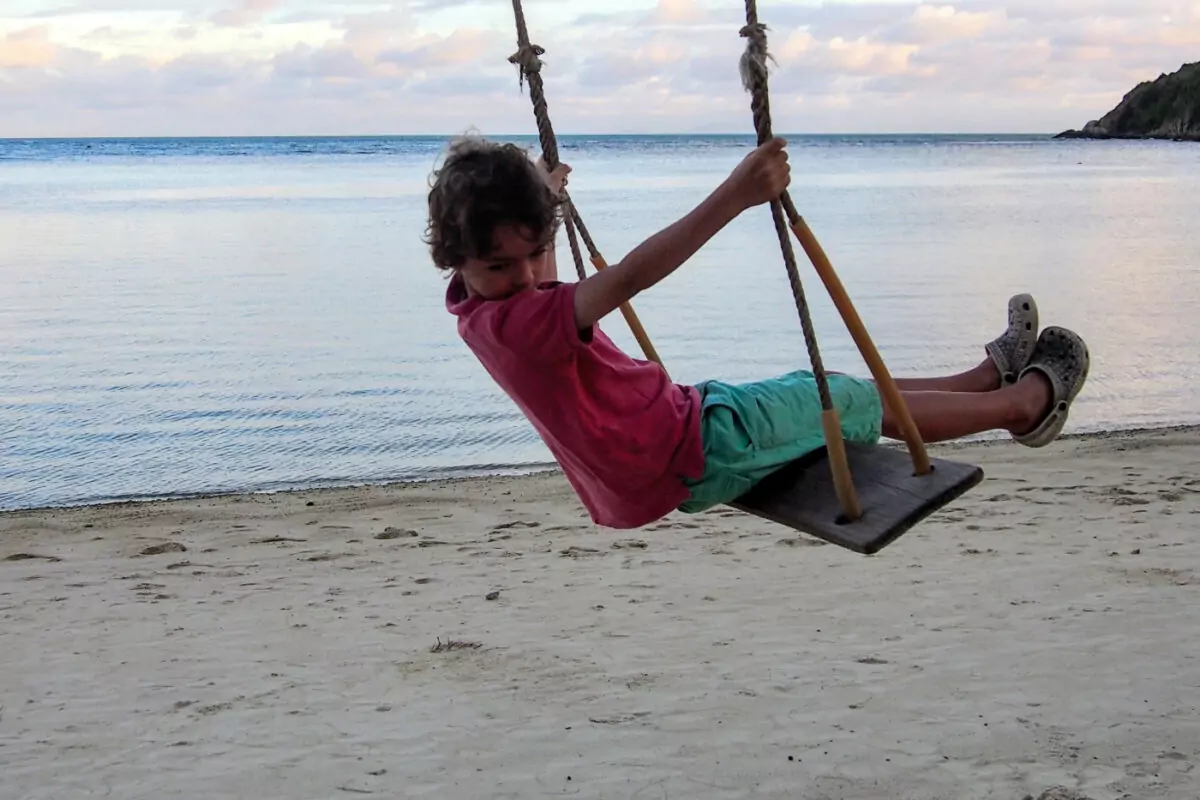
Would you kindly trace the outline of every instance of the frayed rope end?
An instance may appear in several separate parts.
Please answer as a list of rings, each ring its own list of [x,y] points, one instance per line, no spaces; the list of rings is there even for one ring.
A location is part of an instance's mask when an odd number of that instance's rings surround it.
[[[535,43],[521,48],[507,60],[519,67],[519,80],[522,87],[526,76],[540,72],[542,67],[540,56],[545,54],[545,49]]]
[[[746,91],[754,91],[755,87],[767,79],[768,69],[768,61],[775,61],[768,51],[766,33],[768,29],[766,25],[760,23],[744,26],[740,31],[740,36],[748,40],[746,49],[739,63],[739,68],[743,85]]]

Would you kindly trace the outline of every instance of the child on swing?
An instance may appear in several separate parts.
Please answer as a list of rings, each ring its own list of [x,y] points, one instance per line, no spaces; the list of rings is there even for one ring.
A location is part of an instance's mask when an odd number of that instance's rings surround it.
[[[791,181],[785,140],[775,138],[756,148],[692,211],[638,245],[618,263],[577,283],[559,282],[553,244],[560,218],[560,193],[570,169],[564,165],[549,173],[518,147],[471,137],[455,141],[431,184],[427,238],[435,266],[450,273],[445,301],[467,346],[538,431],[596,524],[619,529],[642,527],[676,510],[692,514],[736,499],[773,471],[824,445],[819,398],[813,375],[805,370],[739,386],[711,379],[696,386],[674,384],[658,364],[628,357],[602,332],[599,323],[619,306],[670,275],[742,212],[778,197]],[[1054,326],[1038,332],[1038,312],[1032,297],[1022,294],[1009,300],[1007,330],[985,346],[986,358],[972,369],[954,376],[896,380],[923,440],[937,442],[992,430],[1006,430],[1021,444],[1040,448],[1057,438],[1089,371],[1088,347],[1076,333]],[[830,373],[830,389],[846,441],[874,444],[882,437],[900,439],[898,423],[871,380]]]

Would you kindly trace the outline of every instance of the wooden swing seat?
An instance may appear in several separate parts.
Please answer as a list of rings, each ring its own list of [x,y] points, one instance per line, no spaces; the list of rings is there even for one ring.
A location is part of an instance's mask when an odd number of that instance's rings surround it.
[[[833,476],[826,449],[822,448],[778,470],[729,506],[861,554],[870,555],[884,548],[917,524],[979,484],[984,476],[983,469],[974,465],[930,457],[932,471],[924,475],[915,475],[911,458],[902,450],[888,446],[869,446],[846,441],[845,448],[863,514],[855,521],[846,521],[833,482]]]

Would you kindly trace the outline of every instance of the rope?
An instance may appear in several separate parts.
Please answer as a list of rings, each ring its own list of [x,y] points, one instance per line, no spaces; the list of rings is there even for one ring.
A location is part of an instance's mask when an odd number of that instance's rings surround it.
[[[530,43],[521,0],[512,0],[518,36],[518,51],[508,59],[519,67],[521,86],[528,79],[543,152],[543,160],[551,172],[559,166],[557,143],[549,117],[541,75],[543,48]],[[587,279],[577,235],[582,238],[598,271],[608,267],[591,237],[566,189],[559,194],[565,208],[563,218],[580,281]],[[621,312],[647,359],[666,369],[630,304],[627,300],[620,305]]]
[[[544,162],[551,173],[560,163],[556,139],[550,119],[541,74],[541,56],[546,53],[543,47],[531,44],[521,0],[513,0],[513,5],[518,37],[518,51],[509,57],[509,62],[519,66],[519,80],[521,87],[528,79]],[[577,225],[593,256],[597,254],[568,193],[563,188],[561,195],[566,210],[564,221],[577,273],[582,282],[587,276],[576,232]]]
[[[769,102],[767,61],[770,57],[767,46],[766,26],[758,22],[756,0],[745,0],[747,25],[740,30],[740,35],[748,40],[746,49],[739,65],[744,87],[752,96],[751,106],[759,147],[773,137]],[[833,407],[829,385],[791,242],[790,232],[784,217],[783,203],[792,204],[786,190],[780,198],[771,201],[771,211],[806,343],[823,410],[830,411]]]

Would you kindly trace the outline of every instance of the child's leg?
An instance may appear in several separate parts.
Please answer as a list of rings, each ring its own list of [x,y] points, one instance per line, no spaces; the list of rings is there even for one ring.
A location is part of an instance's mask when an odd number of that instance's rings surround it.
[[[994,391],[978,393],[935,391],[901,391],[903,399],[924,442],[938,442],[993,430],[1007,430],[1020,442],[1036,447],[1051,441],[1065,423],[1070,405],[1086,380],[1089,369],[1089,356],[1086,345],[1075,333],[1052,326],[1041,333],[1029,364],[1016,383]],[[882,431],[884,436],[895,439],[902,438],[897,416],[884,400]]]
[[[1006,430],[1016,435],[1030,430],[1044,417],[1052,400],[1049,381],[1041,373],[1031,373],[1014,385],[984,392],[901,390],[904,402],[924,441],[930,443],[944,441],[993,430]],[[884,400],[883,435],[893,439],[902,439],[897,416]]]
[[[952,376],[925,378],[894,378],[897,387],[903,391],[920,392],[924,391],[947,392],[962,392],[977,393],[993,391],[1001,387],[1001,376],[993,360],[989,359],[969,370]]]

